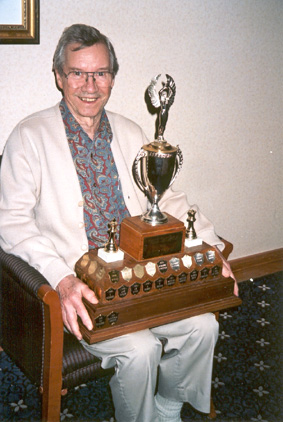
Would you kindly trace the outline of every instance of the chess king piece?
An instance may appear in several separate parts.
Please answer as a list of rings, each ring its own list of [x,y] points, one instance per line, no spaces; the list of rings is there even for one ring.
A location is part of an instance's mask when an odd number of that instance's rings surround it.
[[[186,230],[186,238],[190,240],[196,239],[197,237],[194,227],[194,223],[196,220],[195,216],[196,212],[196,211],[192,209],[187,212],[188,217],[186,221],[188,222],[188,227]]]
[[[192,209],[190,209],[187,214],[187,216],[188,216],[186,220],[188,224],[186,231],[185,246],[190,247],[200,245],[202,244],[202,239],[198,238],[195,231],[194,224],[196,220],[195,213],[196,215],[196,211]]]
[[[162,87],[157,94],[156,85],[160,75],[153,78],[148,88],[148,92],[153,106],[159,108],[158,117],[158,134],[157,139],[141,148],[133,164],[133,174],[135,181],[140,189],[147,197],[152,207],[141,217],[143,221],[154,226],[168,222],[166,214],[162,213],[159,208],[158,203],[165,192],[174,182],[182,166],[183,160],[182,153],[180,149],[169,144],[164,138],[164,133],[168,118],[170,108],[174,101],[176,91],[176,87],[173,78],[166,74],[166,82],[162,82]]]

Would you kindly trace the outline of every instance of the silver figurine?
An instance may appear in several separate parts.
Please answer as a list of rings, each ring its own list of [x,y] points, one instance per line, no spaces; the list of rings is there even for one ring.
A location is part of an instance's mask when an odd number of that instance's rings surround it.
[[[158,203],[165,192],[174,182],[182,166],[183,160],[183,156],[180,149],[169,144],[164,138],[164,133],[168,118],[170,108],[174,101],[176,90],[176,86],[172,77],[166,74],[166,82],[162,82],[162,87],[157,94],[156,88],[157,82],[161,74],[152,79],[148,88],[148,92],[153,106],[159,108],[158,117],[158,134],[157,139],[141,148],[133,164],[133,174],[135,181],[140,189],[147,197],[151,205],[150,209],[146,213],[141,216],[142,220],[152,225],[165,224],[168,220],[166,214],[162,213],[159,208]]]

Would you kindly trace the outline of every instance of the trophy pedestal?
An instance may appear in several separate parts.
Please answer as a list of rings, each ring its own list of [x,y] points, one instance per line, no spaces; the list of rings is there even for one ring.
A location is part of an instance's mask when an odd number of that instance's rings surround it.
[[[183,252],[186,230],[184,224],[179,220],[168,214],[167,213],[168,221],[166,224],[162,225],[153,226],[141,220],[140,216],[128,217],[123,220],[120,230],[120,248],[135,259],[139,261],[160,256],[166,256],[172,254]]]

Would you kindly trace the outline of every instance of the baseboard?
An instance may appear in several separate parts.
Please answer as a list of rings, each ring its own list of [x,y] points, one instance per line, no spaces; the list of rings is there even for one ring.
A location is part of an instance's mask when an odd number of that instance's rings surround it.
[[[232,260],[229,261],[234,274],[238,282],[244,281],[249,279],[263,276],[274,273],[279,271],[283,271],[283,248],[278,249],[244,257]]]

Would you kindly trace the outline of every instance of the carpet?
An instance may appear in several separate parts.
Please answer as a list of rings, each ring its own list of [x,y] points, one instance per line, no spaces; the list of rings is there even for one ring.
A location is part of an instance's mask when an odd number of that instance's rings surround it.
[[[213,375],[212,380],[212,393],[217,415],[217,422],[229,421],[234,422],[246,421],[263,422],[283,422],[282,371],[282,273],[276,273],[271,275],[250,280],[240,283],[240,296],[244,303],[240,307],[221,312],[219,318],[219,339],[215,350]],[[0,421],[40,421],[40,397],[38,391],[12,362],[3,350],[0,354]],[[110,376],[81,385],[69,391],[67,395],[62,398],[61,421],[80,422],[88,421],[97,422],[114,422],[114,412],[110,391],[108,385]],[[187,404],[183,404],[182,417],[185,422],[207,420],[207,416],[196,411]]]

